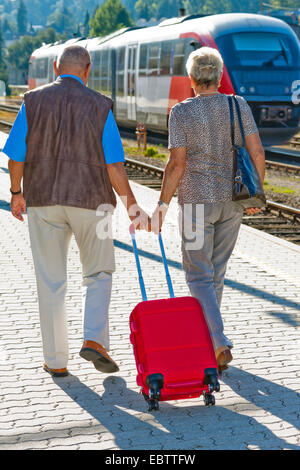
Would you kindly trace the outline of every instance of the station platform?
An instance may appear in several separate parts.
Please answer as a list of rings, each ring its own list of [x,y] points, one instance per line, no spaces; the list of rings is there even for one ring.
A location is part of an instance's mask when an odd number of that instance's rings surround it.
[[[9,211],[9,179],[6,156],[0,155],[0,450],[193,450],[300,449],[299,418],[299,400],[300,370],[299,362],[300,286],[300,247],[243,225],[232,257],[228,266],[222,309],[226,334],[233,342],[233,363],[221,378],[221,391],[215,394],[216,406],[209,408],[205,407],[202,398],[161,403],[159,412],[150,413],[136,383],[136,370],[132,347],[129,340],[129,315],[141,298],[137,272],[128,231],[129,220],[120,202],[114,215],[114,232],[117,268],[114,277],[110,313],[111,355],[120,367],[120,371],[112,375],[101,374],[89,363],[80,358],[78,354],[82,344],[81,271],[77,247],[73,239],[69,255],[67,304],[69,324],[70,359],[68,367],[71,376],[55,380],[42,369],[43,359],[39,323],[36,287],[26,220],[22,223],[13,218]],[[153,233],[137,232],[137,239],[149,299],[169,297],[157,239]],[[166,253],[176,296],[189,295],[181,265],[180,238],[177,226],[177,202],[173,200],[163,230]],[[132,187],[141,206],[151,214],[157,202],[157,191],[132,183]]]

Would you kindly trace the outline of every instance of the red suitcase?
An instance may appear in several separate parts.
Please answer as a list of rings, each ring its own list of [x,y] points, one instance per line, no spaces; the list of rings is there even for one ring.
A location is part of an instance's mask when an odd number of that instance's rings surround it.
[[[135,238],[134,227],[131,225],[130,229],[139,276],[139,280],[142,293],[143,301],[137,305],[130,315],[130,340],[133,346],[138,374],[137,382],[149,406],[149,411],[159,409],[159,401],[196,398],[203,394],[205,405],[209,406],[215,404],[214,391],[218,392],[220,388],[218,380],[218,368],[210,335],[200,303],[193,297],[174,298],[174,294],[165,255],[161,234],[159,234],[159,241],[171,299],[147,301],[146,293]]]

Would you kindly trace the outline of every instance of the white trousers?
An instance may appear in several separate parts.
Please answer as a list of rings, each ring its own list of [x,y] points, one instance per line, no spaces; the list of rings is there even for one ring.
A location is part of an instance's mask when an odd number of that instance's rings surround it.
[[[101,217],[96,216],[96,211],[85,209],[57,205],[44,207],[28,207],[28,219],[30,239],[36,275],[44,358],[48,368],[59,369],[67,367],[69,353],[68,346],[67,317],[66,313],[65,298],[67,287],[67,258],[70,241],[73,233],[80,252],[83,280],[83,340],[92,340],[109,349],[109,322],[108,315],[112,283],[112,274],[115,269],[114,247],[112,238],[99,239],[97,235],[97,226],[106,214]]]

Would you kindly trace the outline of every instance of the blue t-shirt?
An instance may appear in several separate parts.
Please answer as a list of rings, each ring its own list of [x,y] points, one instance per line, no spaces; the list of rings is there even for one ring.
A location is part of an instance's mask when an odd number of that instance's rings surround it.
[[[28,126],[25,105],[23,102],[5,145],[3,152],[12,160],[19,162],[24,162],[25,160],[27,148],[26,139],[28,131]],[[124,151],[121,139],[117,125],[112,112],[110,110],[105,124],[102,137],[102,144],[106,162],[108,164],[116,163],[125,161]],[[77,79],[80,83],[84,84],[78,77],[71,75],[61,75],[61,77],[72,77]]]

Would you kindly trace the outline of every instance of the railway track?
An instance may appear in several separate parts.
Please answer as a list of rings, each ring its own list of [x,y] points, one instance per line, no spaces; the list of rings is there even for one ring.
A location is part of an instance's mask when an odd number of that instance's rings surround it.
[[[261,214],[253,216],[244,216],[243,222],[248,225],[300,245],[300,210],[281,204],[276,203],[272,201],[267,201],[267,205]],[[126,158],[126,168],[129,178],[141,184],[156,190],[160,190],[162,182],[164,170],[147,163]],[[267,161],[267,167],[290,173],[299,174],[300,166],[285,164],[271,161]],[[8,133],[12,126],[11,122],[4,121],[0,120],[0,130]],[[125,135],[132,138],[132,134],[127,131]],[[0,104],[0,112],[3,108]],[[120,132],[124,135],[124,132]]]
[[[291,139],[290,144],[292,148],[300,148],[300,134],[297,135],[292,138],[294,139]]]
[[[266,160],[269,167],[276,168],[279,170],[284,170],[290,172],[298,173],[297,166],[300,166],[300,152],[297,152],[298,147],[300,150],[300,134],[297,134],[290,142],[291,149],[280,147],[265,147],[266,156]],[[157,145],[162,145],[167,146],[167,137],[163,135],[157,134],[149,131],[147,137],[148,142]],[[0,103],[0,113],[9,113],[15,115],[19,111],[19,107],[14,104]],[[126,138],[133,138],[134,132],[126,128],[120,128],[122,135]],[[0,120],[0,127],[2,127],[2,122]],[[278,162],[278,166],[274,164]],[[286,167],[282,166],[286,164]]]
[[[13,114],[17,114],[19,110],[19,106],[17,106],[13,104],[4,103],[0,103],[0,111],[9,112]]]
[[[244,215],[243,219],[243,223],[296,244],[300,245],[300,210],[268,200],[267,205],[260,214],[253,216]],[[134,181],[140,184],[145,185],[159,191],[161,187],[164,172],[163,168],[159,168],[140,161],[126,158],[126,170],[129,178]]]

